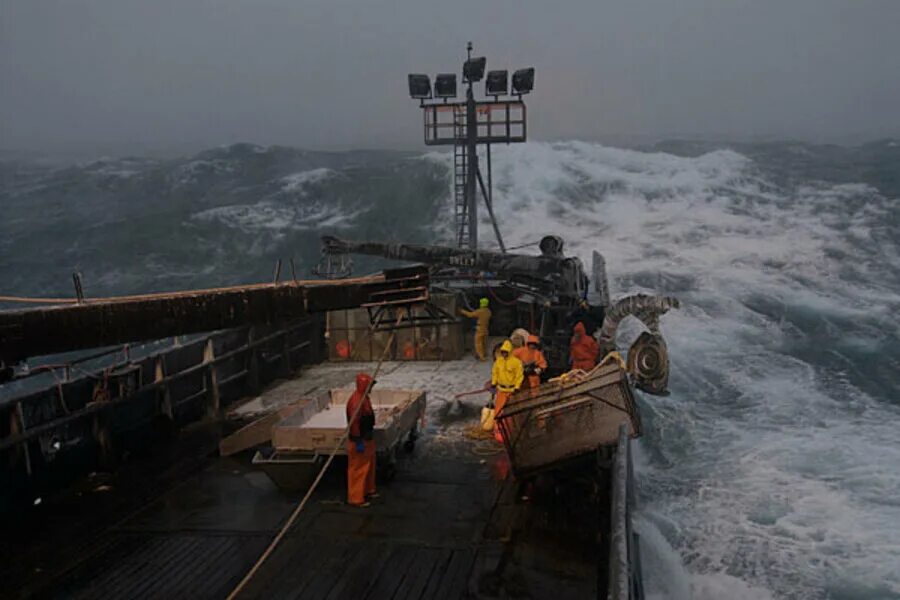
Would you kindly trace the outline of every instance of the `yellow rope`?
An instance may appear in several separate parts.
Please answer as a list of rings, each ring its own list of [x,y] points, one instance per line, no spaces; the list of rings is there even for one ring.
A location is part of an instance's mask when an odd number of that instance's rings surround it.
[[[467,438],[477,440],[491,439],[492,440],[494,439],[492,431],[486,431],[479,425],[474,425],[466,430],[465,434]]]
[[[480,424],[472,426],[465,431],[465,436],[470,439],[476,442],[471,448],[471,452],[477,456],[491,456],[504,451],[504,447],[496,441],[492,431],[484,431]]]

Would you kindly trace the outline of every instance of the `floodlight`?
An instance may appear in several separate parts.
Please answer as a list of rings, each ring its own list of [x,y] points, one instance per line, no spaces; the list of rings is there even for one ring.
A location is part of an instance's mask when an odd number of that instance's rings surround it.
[[[465,83],[481,81],[484,75],[486,64],[486,57],[469,58],[464,64],[463,71],[463,76]]]
[[[534,68],[526,68],[518,70],[513,74],[512,83],[514,93],[520,95],[529,93],[533,89],[534,77]]]
[[[411,98],[416,99],[427,99],[432,97],[430,79],[428,75],[422,74],[409,74],[408,77],[409,93]]]
[[[434,96],[437,98],[455,98],[457,95],[457,87],[456,74],[438,74],[435,79],[434,88]]]
[[[508,93],[508,72],[505,70],[494,70],[487,73],[486,82],[486,95],[494,95],[492,96],[505,95]]]

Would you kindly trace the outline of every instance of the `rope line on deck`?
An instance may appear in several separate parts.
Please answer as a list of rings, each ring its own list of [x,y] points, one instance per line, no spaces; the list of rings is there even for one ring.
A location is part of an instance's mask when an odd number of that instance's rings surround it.
[[[293,525],[317,487],[334,458],[349,436],[350,424],[358,415],[362,408],[364,403],[360,402],[350,419],[340,439],[331,452],[328,458],[310,487],[279,532],[260,557],[243,578],[227,597],[227,600],[234,600],[240,594],[253,578],[259,569],[269,557]],[[385,359],[396,335],[396,328],[389,339],[372,375],[371,381],[366,390],[366,396],[370,392]],[[403,309],[398,310],[398,317],[394,327],[399,326],[403,316]]]

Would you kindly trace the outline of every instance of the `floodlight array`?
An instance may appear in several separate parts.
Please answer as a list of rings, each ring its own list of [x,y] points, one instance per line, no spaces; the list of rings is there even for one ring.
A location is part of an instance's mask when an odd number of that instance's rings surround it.
[[[534,82],[534,68],[523,68],[515,71],[512,76],[512,90],[509,85],[509,74],[507,70],[494,70],[487,72],[487,77],[485,83],[485,95],[497,97],[508,95],[515,95],[520,97],[532,91]],[[424,100],[432,98],[449,99],[457,97],[457,81],[456,74],[448,73],[443,73],[435,76],[433,96],[430,77],[424,74],[412,74],[408,75],[410,98]],[[486,57],[469,57],[463,65],[462,80],[464,84],[471,84],[485,79]]]

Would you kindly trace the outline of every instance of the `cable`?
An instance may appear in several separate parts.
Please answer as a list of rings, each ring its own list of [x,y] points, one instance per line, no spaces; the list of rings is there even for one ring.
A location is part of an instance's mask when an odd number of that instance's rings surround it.
[[[516,250],[532,246],[540,245],[540,241],[536,241],[512,247],[506,249],[507,251]]]
[[[501,305],[506,306],[515,306],[520,296],[516,296],[516,298],[512,301],[505,301],[500,298],[496,294],[493,289],[487,282],[483,275],[478,276],[484,284],[489,293],[492,297],[496,301]]]

